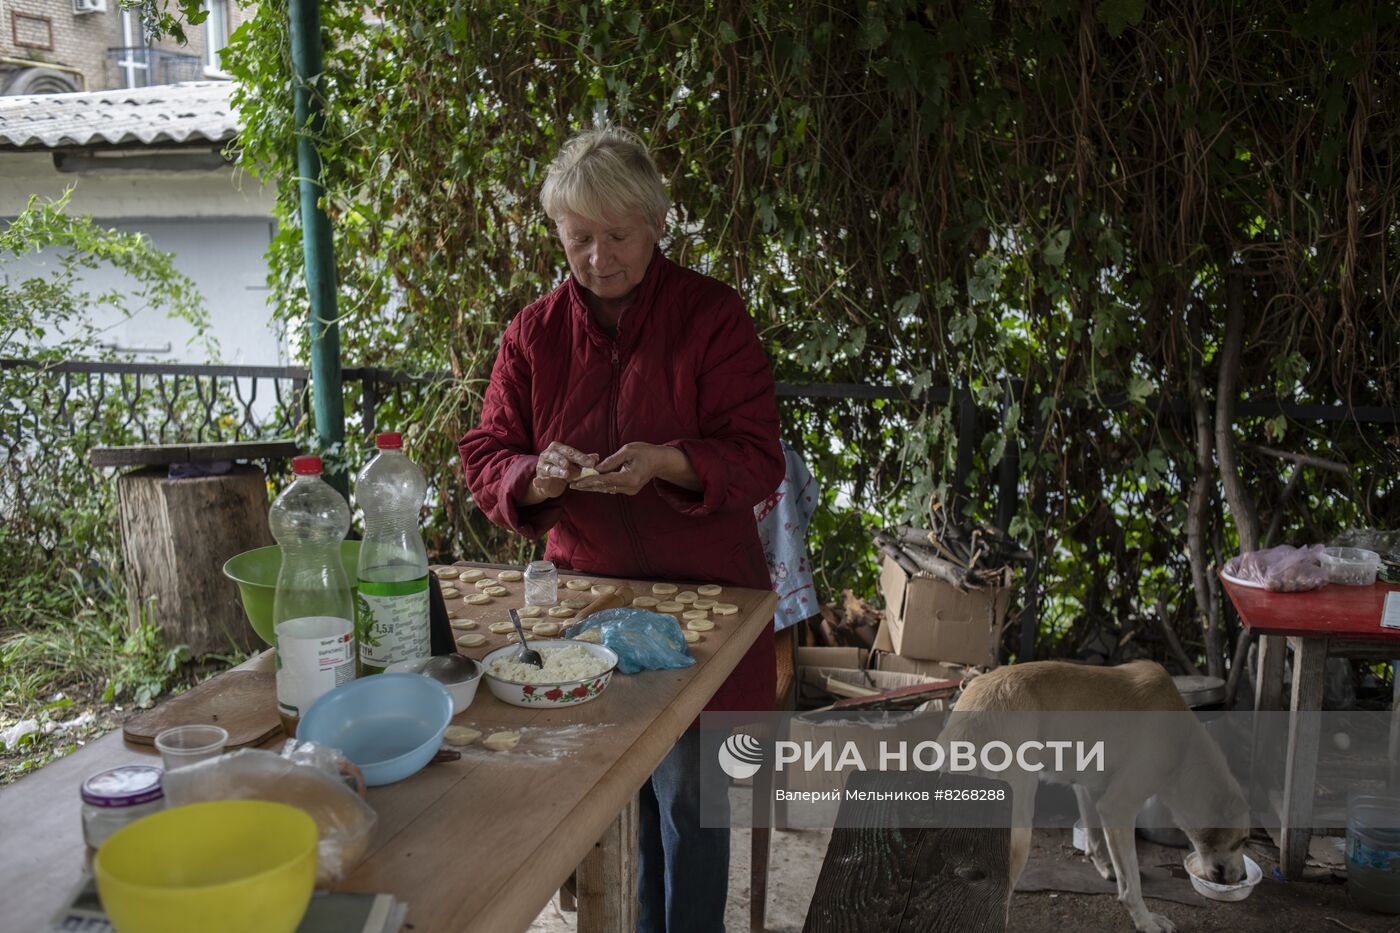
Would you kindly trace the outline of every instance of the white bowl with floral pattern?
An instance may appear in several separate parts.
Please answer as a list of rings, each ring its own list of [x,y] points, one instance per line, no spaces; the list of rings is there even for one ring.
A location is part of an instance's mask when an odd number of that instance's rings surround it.
[[[613,650],[603,645],[567,639],[542,639],[527,642],[528,646],[543,654],[552,649],[575,646],[580,647],[607,665],[600,673],[586,679],[549,683],[522,683],[502,678],[491,673],[492,662],[510,658],[517,653],[519,646],[516,642],[490,652],[481,659],[485,671],[484,678],[493,695],[502,702],[526,708],[558,708],[574,706],[596,698],[603,692],[615,672],[619,658]]]

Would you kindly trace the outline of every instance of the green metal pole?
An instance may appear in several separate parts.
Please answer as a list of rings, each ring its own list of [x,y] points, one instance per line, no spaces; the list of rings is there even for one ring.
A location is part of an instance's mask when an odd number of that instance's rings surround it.
[[[322,64],[319,0],[289,0],[289,10],[297,152],[306,281],[309,300],[309,327],[311,342],[311,377],[315,423],[319,441],[326,447],[343,441],[345,434],[333,236],[330,221],[319,204],[323,193],[321,160],[315,144],[324,124],[320,97]],[[338,471],[326,479],[344,494],[348,493],[348,477]]]

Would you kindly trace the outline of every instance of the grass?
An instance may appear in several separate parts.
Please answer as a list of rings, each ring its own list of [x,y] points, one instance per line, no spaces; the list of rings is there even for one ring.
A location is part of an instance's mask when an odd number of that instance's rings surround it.
[[[114,728],[135,712],[154,704],[163,694],[187,688],[212,667],[219,670],[243,659],[235,655],[209,657],[193,669],[186,645],[167,646],[159,629],[143,621],[131,630],[118,567],[93,564],[81,568],[53,566],[12,575],[0,599],[0,734],[30,720],[37,727],[8,748],[0,747],[0,785],[9,783]]]

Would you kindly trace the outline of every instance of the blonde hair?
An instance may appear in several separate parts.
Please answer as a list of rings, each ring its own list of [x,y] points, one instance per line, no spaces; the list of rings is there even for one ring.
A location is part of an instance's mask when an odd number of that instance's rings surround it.
[[[547,216],[557,224],[565,212],[576,213],[596,222],[603,222],[619,213],[637,209],[659,232],[663,226],[670,202],[664,183],[646,147],[636,134],[623,128],[609,125],[579,132],[565,143],[549,166],[541,193],[541,202]]]

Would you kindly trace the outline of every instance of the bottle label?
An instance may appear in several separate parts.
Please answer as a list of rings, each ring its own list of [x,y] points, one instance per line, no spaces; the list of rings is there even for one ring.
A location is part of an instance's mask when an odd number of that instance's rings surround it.
[[[354,632],[351,620],[327,616],[310,616],[288,620],[276,626],[276,686],[278,706],[281,713],[292,718],[299,718],[322,694],[355,678]]]
[[[358,631],[360,635],[360,656],[363,673],[377,672],[398,661],[429,656],[431,652],[428,578],[424,576],[413,580],[393,582],[359,581],[357,599]]]

